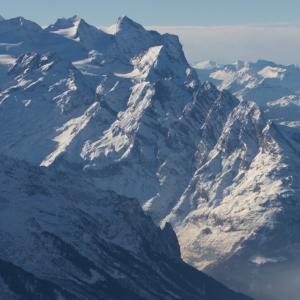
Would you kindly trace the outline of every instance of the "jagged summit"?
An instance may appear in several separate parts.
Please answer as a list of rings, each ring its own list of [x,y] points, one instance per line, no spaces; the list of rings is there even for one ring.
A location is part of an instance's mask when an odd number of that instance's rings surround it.
[[[37,24],[36,23],[26,19],[22,17],[18,17],[7,20],[3,19],[0,24],[0,34],[2,30],[19,30],[26,31],[32,33],[40,33],[43,29]]]
[[[241,100],[254,101],[264,110],[266,106],[270,107],[271,103],[278,100],[286,96],[285,102],[290,100],[297,104],[299,96],[299,86],[300,70],[297,66],[292,64],[287,66],[269,61],[260,59],[256,62],[236,62],[232,64],[228,64],[223,66],[217,70],[208,70],[204,73],[201,69],[196,69],[199,77],[202,81],[209,80],[216,84],[219,89],[227,89]],[[266,111],[270,117],[273,116],[269,107]],[[282,122],[286,117],[290,116],[290,113],[282,115]],[[281,100],[282,106],[286,106]],[[275,116],[279,116],[277,112]]]
[[[80,22],[78,21],[84,20],[77,15],[75,15],[69,19],[71,20],[71,21],[75,23],[76,22]]]
[[[120,31],[121,30],[125,30],[134,28],[138,29],[142,29],[143,27],[139,24],[135,22],[131,19],[124,15],[118,19],[117,23],[116,23]]]
[[[262,69],[266,67],[266,66],[270,66],[275,67],[273,66],[278,66],[278,65],[271,61],[266,60],[262,59],[257,60],[255,63],[252,64],[254,65],[258,68],[261,68]]]
[[[72,16],[74,17],[69,18],[65,18],[65,17],[58,19],[55,23],[55,24],[50,25],[45,29],[48,30],[57,30],[64,29],[78,25],[78,23],[80,23],[82,19],[76,15]]]
[[[73,38],[75,37],[78,30],[81,26],[88,26],[96,29],[96,28],[86,23],[85,20],[76,15],[72,16],[74,17],[66,18],[61,18],[57,20],[54,24],[50,25],[45,29],[46,31],[55,32],[63,35],[66,37]]]
[[[117,22],[107,29],[107,32],[111,34],[116,34],[120,32],[121,31],[134,30],[138,30],[147,31],[141,25],[135,22],[126,16],[124,15],[120,17],[119,17],[117,21]]]
[[[237,69],[242,67],[243,65],[244,67],[245,62],[241,60],[237,60],[233,62],[232,65]]]
[[[38,69],[42,67],[43,71],[47,71],[55,64],[61,61],[60,56],[56,53],[49,53],[41,55],[37,53],[25,53],[19,57],[11,68],[9,69],[8,74],[9,75],[17,76],[22,74],[23,78],[24,77],[29,74],[36,71]],[[69,66],[72,67],[71,63]]]
[[[196,62],[193,66],[193,68],[198,69],[210,69],[219,68],[220,66],[219,64],[213,61],[209,60],[201,62]]]
[[[58,19],[55,24],[48,26],[45,30],[51,33],[54,33],[77,42],[81,42],[86,51],[97,50],[103,50],[103,47],[107,47],[105,45],[109,43],[110,37],[108,34],[87,23],[85,20],[76,15],[72,17],[67,19],[66,18]]]
[[[179,235],[183,257],[200,268],[205,266],[226,282],[230,276],[234,286],[248,285],[241,290],[247,291],[261,281],[260,274],[266,272],[266,278],[275,273],[256,265],[255,255],[264,256],[266,261],[273,261],[280,255],[293,265],[292,252],[280,248],[282,244],[291,247],[298,242],[300,212],[298,208],[299,173],[298,156],[289,142],[281,137],[280,129],[275,130],[265,118],[259,107],[252,102],[240,101],[227,91],[220,91],[209,82],[201,86],[195,72],[186,61],[180,42],[176,36],[148,31],[125,16],[121,17],[113,27],[111,33],[104,33],[75,16],[69,19],[62,19],[56,28],[51,27],[40,35],[24,34],[15,38],[15,46],[23,55],[18,61],[21,73],[14,67],[0,80],[0,144],[1,152],[36,163],[90,176],[95,184],[104,190],[112,190],[118,194],[138,199],[144,210],[159,224],[169,221]],[[278,93],[270,85],[276,83],[299,86],[299,80],[292,82],[284,75],[299,70],[294,68],[286,72],[279,67],[268,66],[257,73],[257,80],[251,81],[253,73],[244,62],[238,63],[216,70],[213,79],[236,78],[236,82],[231,86],[233,90],[243,85],[247,90],[255,86]],[[62,58],[62,62],[50,65],[41,59],[45,52],[52,52],[54,48]],[[288,216],[293,218],[294,232],[272,231],[272,224],[279,224],[284,228],[289,228]],[[214,272],[214,268],[221,262],[230,262],[231,256],[239,259],[223,269],[226,274]],[[240,276],[238,272],[226,272],[233,266],[239,266],[247,276]],[[279,254],[268,251],[276,239]],[[12,54],[13,48],[1,46],[2,50]],[[8,30],[6,37],[15,34],[15,30]],[[67,63],[64,59],[73,61],[73,66]],[[0,43],[4,39],[0,29]],[[26,56],[24,52],[39,54]],[[254,272],[258,267],[262,272]],[[251,244],[263,246],[258,248]]]

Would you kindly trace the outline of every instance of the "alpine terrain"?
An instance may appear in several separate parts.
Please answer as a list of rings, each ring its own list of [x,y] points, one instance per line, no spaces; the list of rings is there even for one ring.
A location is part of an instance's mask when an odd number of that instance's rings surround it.
[[[89,224],[79,220],[96,218],[104,206],[115,207],[110,200],[108,205],[102,199],[113,198],[129,207],[135,205],[134,209],[122,213],[120,224],[110,226],[124,227],[122,218],[133,219],[144,229],[145,223],[136,220],[137,204],[133,198],[138,200],[144,211],[161,228],[143,239],[156,245],[152,250],[180,260],[171,225],[177,234],[183,260],[214,277],[230,287],[260,300],[294,300],[299,293],[298,275],[300,250],[299,157],[297,138],[286,134],[285,128],[262,110],[259,100],[238,98],[225,89],[220,90],[211,82],[201,83],[196,72],[187,62],[177,36],[147,30],[124,15],[109,29],[99,30],[78,17],[60,20],[44,29],[36,24],[22,18],[0,21],[0,133],[0,152],[5,155],[49,168],[45,172],[61,172],[72,179],[80,195],[88,192],[94,195],[90,201],[77,199],[60,202],[47,210],[51,221],[39,232],[51,232],[50,237],[39,234],[37,244],[41,242],[43,251],[55,245],[70,245],[93,263],[84,276],[84,285],[100,273],[95,256],[100,250],[88,241],[94,238],[95,223]],[[141,251],[141,257],[149,255],[134,237],[129,244],[127,237],[116,237],[126,251]],[[10,262],[33,274],[33,268],[25,268],[26,263],[36,266],[37,254],[34,261],[26,258]],[[58,183],[68,196],[73,184]],[[182,276],[188,285],[190,277],[180,270],[175,274]],[[102,231],[106,240],[110,233],[109,228]],[[167,231],[172,236],[162,243]],[[87,242],[82,244],[76,240],[78,236]],[[113,217],[106,213],[102,222]],[[50,195],[61,188],[53,186]],[[72,216],[65,218],[70,206]],[[208,63],[214,69],[224,67]],[[152,267],[161,274],[165,274],[158,267]],[[140,212],[141,218],[151,222]],[[53,260],[58,255],[53,249]],[[110,209],[119,211],[118,207]]]
[[[1,184],[0,211],[1,236],[0,253],[0,295],[2,300],[17,299],[163,299],[228,299],[246,300],[251,298],[233,292],[215,280],[186,264],[181,260],[179,246],[174,232],[168,222],[163,230],[156,227],[149,216],[145,216],[136,199],[132,199],[96,188],[91,181],[77,176],[33,165],[0,155],[0,180]]]
[[[197,72],[200,79],[205,81],[208,80],[214,83],[221,90],[225,89],[228,90],[241,100],[253,101],[257,103],[264,112],[267,119],[274,121],[284,134],[295,147],[299,147],[299,129],[300,97],[299,93],[300,89],[299,83],[300,79],[300,68],[296,65],[288,65],[288,66],[277,64],[270,61],[260,60],[255,63],[239,61],[226,65],[220,65],[212,61],[200,62],[193,66]]]

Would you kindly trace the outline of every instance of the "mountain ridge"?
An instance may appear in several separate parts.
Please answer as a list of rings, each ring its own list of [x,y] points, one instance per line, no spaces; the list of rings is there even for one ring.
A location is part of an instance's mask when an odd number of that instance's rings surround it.
[[[124,17],[119,20],[114,28],[121,24],[122,30],[116,30],[101,48],[91,38],[88,50],[82,40],[75,41],[58,34],[44,31],[42,35],[57,41],[57,51],[62,63],[70,66],[53,76],[56,64],[44,72],[39,62],[37,67],[32,59],[18,76],[4,74],[1,84],[1,106],[3,135],[1,152],[55,169],[89,178],[98,189],[111,190],[125,198],[136,198],[146,213],[160,226],[169,221],[178,235],[184,259],[225,283],[258,299],[264,300],[286,298],[286,294],[279,290],[279,278],[270,283],[267,279],[284,269],[287,274],[287,285],[291,291],[297,291],[297,285],[288,280],[296,269],[297,263],[297,222],[299,213],[298,184],[299,173],[297,169],[299,156],[298,149],[289,137],[285,137],[279,124],[269,120],[256,103],[239,100],[227,90],[218,90],[214,84],[207,82],[201,83],[196,72],[187,62],[178,38],[172,35],[149,32]],[[31,57],[43,57],[41,51],[44,47],[32,45]],[[239,61],[229,67],[230,71],[250,67]],[[66,60],[65,47],[75,45],[76,55],[70,52]],[[259,76],[273,76],[274,72],[268,69]],[[290,232],[289,214],[295,222]],[[15,70],[22,60],[22,55],[11,70]],[[38,147],[30,144],[34,137]],[[41,83],[51,81],[51,92],[48,85]],[[226,267],[235,271],[225,273]],[[273,82],[273,78],[268,78],[267,82]],[[73,28],[73,20],[68,26]],[[286,267],[294,264],[294,269]],[[242,271],[246,276],[238,276]],[[260,60],[259,65],[267,64]],[[10,126],[13,119],[14,127]],[[74,67],[69,64],[70,59]]]
[[[1,229],[0,285],[2,299],[63,299],[126,299],[205,299],[212,299],[221,294],[223,299],[252,299],[241,294],[234,293],[213,279],[185,264],[181,259],[177,238],[170,224],[166,224],[164,229],[157,228],[149,217],[145,216],[137,200],[119,196],[112,192],[98,190],[89,179],[29,164],[23,161],[18,161],[0,154],[0,169],[1,195],[0,199]]]

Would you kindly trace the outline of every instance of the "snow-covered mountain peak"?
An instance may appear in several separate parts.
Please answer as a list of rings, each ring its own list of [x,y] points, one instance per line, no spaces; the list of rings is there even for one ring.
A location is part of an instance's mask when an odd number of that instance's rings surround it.
[[[209,60],[201,62],[194,63],[193,68],[198,69],[211,69],[218,68],[222,65],[220,65],[217,63],[213,61]]]
[[[80,22],[80,21],[84,19],[81,19],[78,15],[75,15],[69,19],[74,23]]]
[[[120,32],[120,31],[135,30],[145,30],[141,25],[135,22],[126,16],[124,15],[120,17],[119,17],[117,21],[117,22],[107,29],[107,32],[111,34],[116,34]]]
[[[163,41],[163,45],[168,48],[167,49],[168,55],[174,57],[172,58],[176,60],[179,59],[181,63],[187,64],[187,62],[184,54],[182,48],[182,46],[177,35],[169,34],[167,33],[162,35]]]
[[[5,20],[0,14],[0,22],[4,20]]]
[[[3,30],[11,30],[20,31],[20,30],[32,33],[39,33],[43,30],[39,25],[34,22],[27,20],[22,17],[18,17],[7,20],[5,20],[3,19],[0,24],[0,32]]]
[[[287,70],[282,68],[276,67],[267,66],[257,73],[258,74],[264,78],[277,78],[281,80],[284,78],[284,74],[286,71]]]
[[[121,195],[138,199],[146,212],[160,225],[169,220],[179,234],[184,257],[197,267],[214,265],[236,254],[237,247],[244,251],[246,242],[261,239],[257,232],[264,226],[269,230],[268,221],[273,224],[280,209],[280,193],[284,192],[294,212],[293,190],[289,190],[288,167],[299,159],[285,139],[279,143],[280,132],[267,123],[257,104],[239,100],[227,91],[219,91],[213,83],[205,82],[202,87],[194,71],[187,62],[177,36],[147,30],[123,15],[113,27],[111,33],[104,33],[77,17],[62,19],[39,35],[17,34],[12,30],[7,32],[6,36],[16,34],[15,43],[22,55],[0,82],[0,147],[2,153],[43,165],[79,172],[92,177],[95,185],[105,190],[112,190]],[[278,78],[266,78],[267,73],[275,74],[274,66],[264,66],[265,77],[255,71],[255,64],[239,62],[214,70],[213,80],[226,81],[228,87],[242,85],[246,88],[261,86],[267,90]],[[249,263],[248,259],[257,253],[249,249],[250,254],[244,261],[245,267]],[[55,54],[42,54],[56,49],[61,59]],[[297,171],[292,170],[295,175],[295,182],[299,182]],[[283,160],[284,154],[292,160]],[[0,47],[4,51],[12,51],[8,48]],[[4,40],[0,30],[0,41]],[[281,168],[286,161],[286,169]],[[300,189],[295,184],[295,191]],[[296,72],[295,68],[288,72]],[[273,207],[274,202],[279,209]],[[232,84],[235,79],[238,84]]]
[[[162,36],[156,32],[148,31],[140,25],[136,23],[127,17],[123,16],[118,19],[118,21],[113,25],[104,31],[110,35],[111,39],[115,42],[113,48],[114,49],[110,49],[110,57],[114,56],[117,59],[127,63],[136,56],[141,55],[147,51],[152,47],[157,46],[161,46],[163,43]]]
[[[96,50],[103,51],[103,47],[106,47],[110,40],[110,35],[85,22],[86,21],[76,15],[72,17],[67,19],[66,18],[58,19],[56,23],[47,27],[45,30],[51,33],[57,34],[74,41],[82,43],[82,44],[86,51]]]
[[[268,103],[276,101],[285,96],[293,96],[293,103],[296,98],[299,98],[299,87],[300,69],[295,65],[288,65],[288,66],[261,59],[256,62],[237,62],[226,65],[218,69],[204,70],[195,68],[201,81],[211,80],[219,89],[226,89],[233,93],[238,98],[241,100],[254,101],[261,107],[265,109],[266,106],[271,107]],[[267,112],[269,117],[278,116],[278,113],[273,114],[273,109],[269,109]],[[282,117],[286,119],[287,115]]]
[[[258,62],[252,63],[248,62],[249,67],[250,66],[252,66],[250,65],[255,66],[256,69],[263,69],[268,66],[273,67],[279,66],[278,65],[271,61],[260,59],[258,60],[256,61]]]
[[[167,35],[163,35],[163,45],[151,47],[144,53],[131,60],[136,69],[139,70],[140,75],[138,76],[139,80],[152,81],[154,82],[163,78],[171,80],[179,84],[185,83],[184,84],[193,88],[200,85],[200,83],[195,72],[188,64],[186,60],[177,36]]]
[[[39,117],[43,116],[41,122],[50,124],[58,121],[54,119],[61,114],[65,115],[72,112],[76,109],[94,103],[94,92],[84,76],[69,62],[62,59],[55,53],[48,53],[41,55],[34,52],[22,54],[8,71],[8,78],[14,85],[13,90],[4,85],[1,86],[0,98],[4,106],[13,110],[17,110],[24,116],[38,110]],[[25,121],[24,126],[26,127],[29,123]]]
[[[56,53],[48,53],[41,55],[37,53],[25,53],[19,57],[11,68],[9,69],[8,74],[10,75],[17,76],[22,74],[22,78],[40,68],[42,68],[44,72],[46,71],[52,66],[57,63],[61,61],[60,56]],[[72,67],[71,63],[69,66]]]
[[[137,29],[143,29],[143,27],[139,24],[135,22],[131,19],[124,15],[120,17],[117,22],[117,27],[118,25],[119,30],[126,30],[134,28]]]
[[[245,62],[240,60],[238,60],[232,63],[232,65],[236,67],[236,69],[242,68],[244,66]]]
[[[62,29],[66,29],[74,26],[78,26],[78,24],[82,21],[80,20],[84,20],[79,17],[80,16],[74,15],[73,17],[69,18],[61,18],[56,21],[55,24],[53,24],[47,27],[46,30],[54,31]]]

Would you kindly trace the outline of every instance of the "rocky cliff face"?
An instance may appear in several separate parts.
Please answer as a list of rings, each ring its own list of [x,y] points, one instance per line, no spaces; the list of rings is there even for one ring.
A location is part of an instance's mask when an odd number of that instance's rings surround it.
[[[163,230],[156,227],[150,217],[145,216],[136,199],[130,199],[112,192],[99,190],[88,179],[32,165],[0,155],[0,177],[1,187],[0,210],[1,237],[0,254],[0,282],[2,299],[160,299],[205,299],[213,299],[222,293],[221,299],[251,299],[242,295],[236,294],[202,273],[185,264],[181,259],[178,241],[171,225],[167,223]]]
[[[246,291],[260,299],[280,299],[277,281],[268,282],[260,279],[282,270],[289,270],[287,278],[292,278],[294,270],[287,266],[296,265],[298,238],[299,201],[298,194],[299,186],[298,149],[294,142],[282,134],[280,127],[268,119],[256,103],[239,100],[226,90],[221,91],[208,81],[201,85],[196,73],[187,62],[177,37],[150,32],[126,17],[121,17],[116,24],[107,30],[98,32],[79,18],[58,21],[40,34],[65,41],[57,49],[58,54],[42,54],[42,47],[32,46],[31,52],[20,56],[3,76],[0,99],[2,135],[1,148],[3,153],[66,172],[88,177],[98,189],[115,191],[121,197],[138,199],[143,209],[155,222],[163,227],[169,221],[178,235],[182,257],[199,269],[203,269],[234,288]],[[76,42],[76,54],[68,53],[73,65],[65,60],[65,45]],[[290,280],[289,288],[296,292],[297,286]],[[240,276],[241,271],[250,275]],[[0,29],[0,39],[4,36]]]
[[[199,63],[194,66],[201,80],[211,80],[220,90],[227,89],[241,100],[255,101],[264,112],[267,118],[275,122],[280,129],[292,144],[299,150],[299,90],[300,70],[297,65],[281,65],[270,61],[259,60],[255,63],[238,61],[231,64],[222,66],[212,62],[207,62]]]

